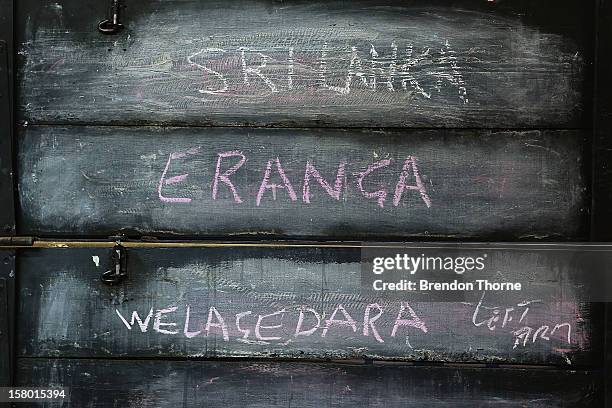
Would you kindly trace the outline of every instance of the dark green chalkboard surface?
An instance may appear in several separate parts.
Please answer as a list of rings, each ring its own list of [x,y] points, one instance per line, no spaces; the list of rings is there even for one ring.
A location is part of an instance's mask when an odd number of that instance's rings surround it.
[[[0,245],[0,386],[69,387],[70,401],[31,403],[27,406],[98,407],[538,407],[610,407],[610,307],[592,275],[597,271],[587,251],[609,251],[609,246],[582,247],[576,243],[612,240],[609,84],[612,14],[607,0],[405,0],[162,0],[0,0]],[[503,282],[523,282],[521,292],[475,291],[450,301],[419,294],[374,293],[363,286],[362,256],[376,241],[383,247],[487,252],[490,267],[480,277]],[[112,16],[113,4],[122,28],[113,34],[100,33],[98,23]]]
[[[141,123],[201,125],[443,127],[501,128],[510,127],[578,128],[588,123],[591,75],[593,8],[578,1],[547,2],[499,1],[499,6],[478,0],[450,1],[252,1],[138,0],[129,2],[123,13],[127,28],[114,36],[102,36],[94,29],[109,3],[91,0],[38,1],[28,0],[19,3],[20,29],[20,117],[32,123],[108,124]]]

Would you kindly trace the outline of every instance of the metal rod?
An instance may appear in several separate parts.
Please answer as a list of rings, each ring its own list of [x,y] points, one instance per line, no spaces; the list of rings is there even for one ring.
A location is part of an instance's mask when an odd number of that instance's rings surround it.
[[[408,244],[413,249],[442,249],[447,248],[454,243],[449,242],[444,245],[433,243],[429,244],[421,242],[391,243],[387,244],[382,243],[372,244],[352,241],[342,242],[230,242],[208,241],[160,241],[155,242],[139,241],[122,241],[121,245],[126,248],[238,248],[242,247],[265,248],[391,248],[404,249]],[[113,248],[117,243],[113,240],[50,240],[27,237],[16,237],[29,244],[7,242],[5,246],[0,243],[0,249],[54,249],[77,248]],[[496,249],[519,250],[529,247],[540,250],[563,250],[569,247],[581,247],[586,250],[598,250],[607,251],[612,250],[612,244],[549,243],[501,243],[505,246],[488,247],[486,243],[463,243],[459,244],[466,249]]]

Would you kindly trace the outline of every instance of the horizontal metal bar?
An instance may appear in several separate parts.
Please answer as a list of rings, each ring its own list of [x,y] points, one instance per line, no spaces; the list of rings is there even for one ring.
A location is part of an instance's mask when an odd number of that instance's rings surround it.
[[[593,251],[607,251],[612,250],[612,244],[560,243],[521,243],[517,242],[509,243],[453,243],[443,244],[415,242],[377,243],[370,244],[356,241],[332,242],[231,242],[198,240],[182,241],[161,240],[157,241],[119,240],[122,246],[126,248],[230,248],[235,247],[290,248],[404,248],[408,245],[415,250],[420,248],[439,249],[454,247],[463,247],[467,249],[498,249],[515,250],[529,248],[540,250],[552,250],[581,249]],[[108,240],[50,240],[31,237],[0,237],[0,249],[34,249],[38,248],[49,249],[76,248],[113,248],[118,240],[113,238]]]

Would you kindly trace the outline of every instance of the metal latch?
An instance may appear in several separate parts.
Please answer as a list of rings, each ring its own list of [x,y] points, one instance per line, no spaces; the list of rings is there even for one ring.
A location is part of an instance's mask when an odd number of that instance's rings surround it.
[[[116,34],[125,26],[119,21],[121,8],[120,0],[111,0],[110,17],[99,22],[98,29],[101,33],[106,34]]]
[[[102,273],[101,278],[102,282],[109,285],[113,285],[121,283],[127,276],[127,253],[126,249],[122,244],[120,239],[116,239],[116,243],[111,252],[111,269],[108,270]]]

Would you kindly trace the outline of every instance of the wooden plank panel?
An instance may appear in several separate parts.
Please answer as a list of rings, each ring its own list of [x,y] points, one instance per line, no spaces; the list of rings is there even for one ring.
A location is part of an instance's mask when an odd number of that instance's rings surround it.
[[[593,6],[578,0],[531,2],[522,1],[492,2],[469,0],[447,2],[383,0],[375,1],[251,1],[178,0],[166,1],[131,1],[122,18],[128,29],[115,36],[103,36],[95,30],[98,22],[105,14],[106,3],[92,0],[28,0],[19,4],[21,69],[21,115],[24,120],[39,123],[126,123],[312,126],[469,127],[583,127],[589,120],[591,43],[583,40],[591,34]]]
[[[448,407],[465,408],[484,407],[591,408],[601,407],[601,381],[595,373],[580,371],[415,367],[245,362],[236,363],[218,362],[162,361],[73,360],[19,359],[18,384],[24,385],[69,387],[71,392],[71,406],[102,407],[118,406],[127,407],[197,407],[203,406],[246,407],[352,407],[357,406],[380,407]]]
[[[130,249],[128,253],[128,281],[112,288],[100,282],[100,274],[110,268],[110,249],[53,249],[25,251],[19,259],[19,354],[23,356],[230,357],[335,358],[365,358],[391,360],[451,361],[573,365],[592,365],[601,363],[602,316],[595,305],[590,304],[584,278],[593,272],[589,256],[581,249],[548,252],[531,246],[489,247],[453,250],[455,254],[487,258],[485,271],[463,275],[460,280],[488,279],[493,282],[521,282],[521,291],[482,292],[478,287],[462,296],[443,299],[430,292],[375,292],[361,277],[361,248],[259,247],[229,247],[216,248]],[[415,244],[408,250],[428,255],[441,253]],[[431,272],[421,272],[417,279],[432,279]]]
[[[421,130],[392,131],[216,128],[58,127],[33,126],[20,137],[19,184],[21,214],[20,233],[35,235],[91,235],[106,236],[119,232],[133,235],[258,236],[364,239],[398,237],[434,237],[503,240],[532,239],[579,240],[585,238],[588,227],[583,133],[572,131],[539,131],[513,132]]]

